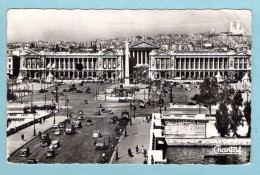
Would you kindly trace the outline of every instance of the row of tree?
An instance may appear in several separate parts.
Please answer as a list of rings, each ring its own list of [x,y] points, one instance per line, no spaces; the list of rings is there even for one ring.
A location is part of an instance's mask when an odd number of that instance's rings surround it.
[[[216,121],[215,125],[217,130],[221,137],[226,137],[233,133],[233,137],[239,137],[237,130],[239,126],[243,125],[243,119],[244,117],[249,127],[248,131],[247,136],[250,137],[251,129],[251,102],[247,102],[243,103],[243,99],[241,93],[237,93],[228,83],[224,83],[220,88],[215,78],[207,78],[201,83],[200,88],[200,94],[195,94],[192,100],[196,101],[199,104],[204,104],[209,110],[211,116],[211,107],[218,104],[219,106],[218,110],[217,110],[215,115]]]

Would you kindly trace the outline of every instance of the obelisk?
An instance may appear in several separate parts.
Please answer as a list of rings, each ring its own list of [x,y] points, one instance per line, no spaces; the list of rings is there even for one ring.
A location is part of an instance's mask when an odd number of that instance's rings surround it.
[[[128,42],[126,39],[125,50],[125,86],[129,86],[129,49]]]

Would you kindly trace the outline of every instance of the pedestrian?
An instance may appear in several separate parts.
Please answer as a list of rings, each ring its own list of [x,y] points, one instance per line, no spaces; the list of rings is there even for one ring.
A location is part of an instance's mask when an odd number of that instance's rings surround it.
[[[146,157],[143,164],[148,164]]]
[[[144,152],[144,146],[142,144],[141,151],[142,155]]]
[[[143,119],[143,123],[146,119],[146,118],[145,116]]]
[[[136,152],[138,155],[139,150],[138,145],[136,147]]]
[[[39,132],[39,137],[40,139],[42,134],[40,130]]]
[[[131,149],[129,147],[128,152],[129,157],[133,157]]]
[[[119,137],[116,137],[116,142],[119,143]]]
[[[112,143],[111,148],[113,152],[114,150],[114,145]]]
[[[24,142],[24,134],[23,135],[22,133],[21,138]]]
[[[166,112],[167,109],[166,106],[164,107]]]
[[[144,149],[144,157],[148,156],[147,155],[147,151],[148,150]]]
[[[94,143],[94,147],[96,145],[97,141],[95,139]]]
[[[110,135],[108,135],[108,140],[110,143]]]
[[[155,102],[153,100],[153,108],[155,106]]]

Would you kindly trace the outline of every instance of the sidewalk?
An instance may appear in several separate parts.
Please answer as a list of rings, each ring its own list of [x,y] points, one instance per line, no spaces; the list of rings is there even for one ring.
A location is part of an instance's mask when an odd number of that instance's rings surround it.
[[[145,157],[144,159],[144,154],[140,153],[136,154],[136,146],[138,145],[140,151],[142,144],[147,151],[148,153],[149,143],[149,136],[151,125],[151,123],[147,123],[147,121],[143,122],[143,118],[141,117],[137,117],[139,118],[133,118],[132,123],[134,124],[132,125],[128,125],[127,128],[127,136],[126,138],[123,134],[119,142],[118,150],[118,154],[119,160],[114,160],[116,159],[115,152],[114,153],[111,159],[112,159],[111,163],[114,164],[143,164]],[[133,157],[129,157],[128,154],[128,149],[130,148],[133,154]]]
[[[33,139],[38,136],[39,131],[43,132],[42,133],[49,129],[53,126],[53,122],[54,118],[53,117],[49,117],[51,118],[46,119],[44,123],[42,124],[38,124],[40,123],[35,124],[36,136],[33,136],[34,125],[32,125],[18,132],[7,137],[7,155],[11,155],[13,153],[18,149],[24,145],[29,142]],[[65,120],[68,117],[64,116],[57,116],[55,117],[56,123],[58,123]],[[24,134],[24,141],[21,140],[21,135]]]

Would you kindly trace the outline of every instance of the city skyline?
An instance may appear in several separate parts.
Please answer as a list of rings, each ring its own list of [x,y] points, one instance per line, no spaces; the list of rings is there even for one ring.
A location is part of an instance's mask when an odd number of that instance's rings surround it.
[[[8,19],[7,34],[8,42],[23,42],[46,41],[83,41],[101,39],[107,39],[117,37],[128,37],[138,35],[142,35],[149,36],[161,33],[165,34],[198,33],[212,31],[213,27],[216,33],[229,31],[230,22],[236,23],[238,19],[244,28],[247,35],[252,33],[251,25],[252,19],[250,10],[53,10],[41,10],[37,9],[19,10],[8,10]]]

